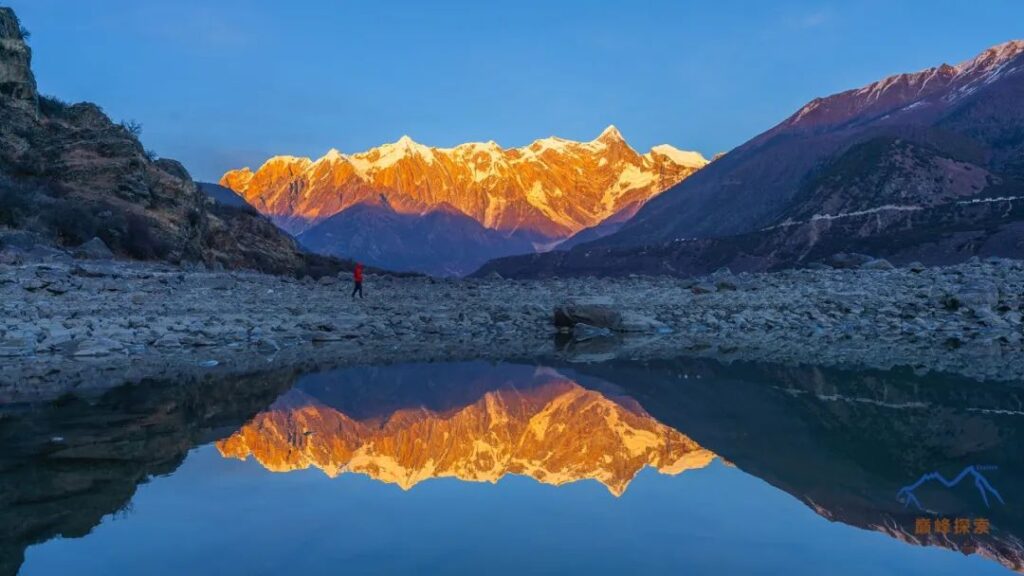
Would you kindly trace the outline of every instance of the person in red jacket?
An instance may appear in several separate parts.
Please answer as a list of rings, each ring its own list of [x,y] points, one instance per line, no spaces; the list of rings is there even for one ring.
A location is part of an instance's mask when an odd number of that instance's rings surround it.
[[[355,298],[357,291],[360,298],[364,298],[362,286],[363,280],[363,264],[356,262],[353,273],[354,287],[351,295],[353,299]]]

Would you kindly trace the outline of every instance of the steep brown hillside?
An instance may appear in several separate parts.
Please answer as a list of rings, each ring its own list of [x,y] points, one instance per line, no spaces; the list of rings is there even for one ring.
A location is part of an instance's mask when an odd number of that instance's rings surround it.
[[[171,262],[194,261],[234,268],[243,267],[278,273],[303,273],[341,268],[341,263],[305,254],[293,240],[251,209],[216,206],[200,192],[181,163],[146,152],[138,137],[141,128],[133,123],[116,124],[94,103],[66,104],[57,99],[39,96],[31,69],[31,51],[24,39],[20,23],[11,8],[0,8],[0,249],[4,230],[19,229],[37,233],[39,241],[73,246],[98,236],[117,254],[133,258],[166,260]]]

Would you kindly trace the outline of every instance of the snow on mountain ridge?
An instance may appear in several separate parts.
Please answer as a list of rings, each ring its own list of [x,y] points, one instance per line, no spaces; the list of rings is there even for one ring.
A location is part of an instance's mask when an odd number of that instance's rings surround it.
[[[538,232],[542,237],[561,238],[596,224],[628,204],[643,202],[682,180],[708,163],[700,153],[682,151],[664,143],[641,155],[631,148],[616,127],[610,125],[593,141],[579,142],[553,136],[537,140],[524,147],[504,149],[495,142],[469,142],[448,149],[423,145],[404,135],[398,141],[349,155],[332,148],[319,159],[275,155],[254,172],[247,168],[227,172],[220,182],[246,198],[254,206],[294,234],[382,191],[400,202],[395,207],[401,211],[406,203],[420,211],[443,201],[489,228],[511,232],[522,229]]]
[[[916,72],[896,74],[858,88],[822,98],[815,98],[787,120],[781,126],[792,126],[803,123],[812,124],[833,124],[867,109],[877,108],[881,113],[888,109],[902,108],[906,111],[913,109],[909,105],[948,91],[951,86],[955,88],[943,96],[943,101],[952,102],[972,94],[981,86],[992,82],[1001,75],[1017,71],[1021,66],[1006,68],[1024,53],[1024,40],[1013,40],[986,49],[976,56],[955,65],[943,64]]]

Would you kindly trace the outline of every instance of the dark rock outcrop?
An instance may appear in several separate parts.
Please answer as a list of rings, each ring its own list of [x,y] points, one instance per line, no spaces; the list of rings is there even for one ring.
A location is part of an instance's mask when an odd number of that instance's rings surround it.
[[[19,21],[12,9],[0,6],[0,98],[10,99],[13,105],[21,106],[28,111],[33,111],[38,103],[38,95],[35,79],[31,69],[31,49],[24,43],[23,30]]]
[[[0,228],[29,230],[60,246],[76,246],[98,236],[117,256],[174,262],[197,261],[229,268],[251,268],[274,273],[319,274],[347,268],[343,262],[307,255],[292,239],[253,211],[214,204],[195,186],[186,169],[177,161],[155,158],[138,139],[141,128],[135,123],[114,123],[97,105],[86,103],[70,105],[52,97],[38,97],[30,66],[31,54],[13,10],[0,8]]]

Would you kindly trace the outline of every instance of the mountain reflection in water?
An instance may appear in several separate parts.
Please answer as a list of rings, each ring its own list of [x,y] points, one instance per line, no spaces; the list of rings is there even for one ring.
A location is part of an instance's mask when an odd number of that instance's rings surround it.
[[[322,378],[298,385],[230,437],[217,443],[218,450],[225,456],[243,459],[251,455],[270,471],[282,472],[315,466],[332,477],[344,472],[355,472],[408,489],[426,479],[452,476],[461,480],[495,482],[507,474],[525,475],[552,486],[584,479],[595,479],[618,496],[645,465],[669,475],[708,465],[715,456],[675,430],[658,423],[634,401],[626,396],[610,397],[584,387],[553,370],[516,366],[494,367],[479,363],[457,366],[424,365],[338,372],[336,382]],[[402,406],[381,414],[345,414],[345,405],[376,406],[380,400],[371,397],[362,402],[357,396],[339,400],[340,409],[331,405],[331,400],[346,392],[345,384],[354,381],[361,384],[351,392],[378,395],[384,390]],[[438,392],[438,387],[459,391],[458,405],[451,404],[456,399]],[[422,393],[429,392],[437,399],[433,408]]]
[[[979,565],[990,571],[1001,565],[1024,574],[1024,516],[1021,384],[975,382],[938,375],[918,376],[906,371],[870,372],[752,364],[723,364],[703,359],[536,366],[474,362],[350,368],[300,376],[285,371],[190,386],[164,382],[118,388],[85,402],[69,398],[43,405],[7,406],[0,413],[0,535],[0,574],[17,574],[27,547],[63,536],[102,547],[93,527],[134,521],[134,511],[119,519],[104,516],[130,508],[138,485],[157,475],[171,475],[154,482],[174,481],[191,448],[212,442],[227,462],[249,458],[275,473],[316,467],[332,478],[350,472],[415,491],[431,477],[495,483],[511,474],[551,485],[594,479],[619,497],[646,466],[668,476],[706,468],[717,458],[793,497],[830,522],[884,534],[910,545],[953,550],[994,561]],[[986,466],[986,476],[1007,504],[987,507],[969,481],[951,489],[926,483],[915,494],[927,510],[904,506],[896,497],[900,489],[931,470],[950,476],[971,465]],[[991,524],[989,534],[918,534],[914,523],[921,518],[983,518]],[[25,574],[46,573],[44,556],[59,553],[56,540],[30,549]],[[787,572],[811,574],[805,550],[795,547],[771,552],[788,558]],[[742,527],[730,524],[729,535],[697,530],[702,538],[736,538]],[[665,550],[665,568],[687,569],[687,565]],[[700,494],[679,493],[673,497],[696,509]],[[872,566],[884,566],[895,548],[879,549]],[[728,499],[742,501],[744,494],[726,494]],[[240,527],[225,525],[214,529],[229,532]],[[939,564],[958,561],[952,554]],[[287,496],[302,503],[302,493]]]

